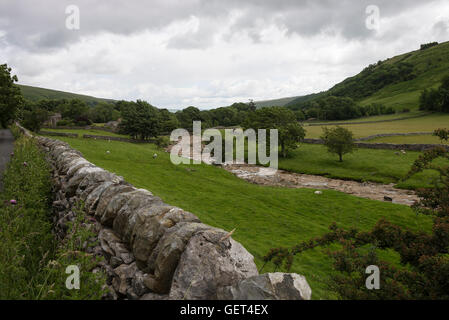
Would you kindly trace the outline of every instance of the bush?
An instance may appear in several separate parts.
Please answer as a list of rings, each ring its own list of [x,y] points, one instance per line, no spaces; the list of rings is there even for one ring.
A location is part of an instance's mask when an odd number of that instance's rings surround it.
[[[159,148],[165,148],[169,146],[170,144],[170,139],[166,136],[160,136],[156,138],[155,143]]]
[[[430,42],[432,43],[422,44],[421,45],[420,50],[424,50],[438,45],[440,43],[436,42]]]
[[[71,126],[75,124],[70,120],[64,119],[59,121],[58,121],[56,125],[59,126]]]
[[[23,111],[23,115],[22,116],[23,118],[21,122],[24,127],[34,132],[38,132],[41,128],[42,124],[46,121],[48,117],[48,113],[47,111],[43,109],[38,109],[36,108],[30,111],[26,110]]]
[[[92,123],[87,116],[80,116],[75,119],[75,124],[78,126],[83,127],[81,126],[86,126],[92,124]]]

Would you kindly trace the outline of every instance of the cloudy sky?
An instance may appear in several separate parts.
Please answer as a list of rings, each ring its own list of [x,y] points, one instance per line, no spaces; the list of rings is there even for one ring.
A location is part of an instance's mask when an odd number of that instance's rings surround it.
[[[247,0],[153,0],[149,1],[87,0],[0,0],[0,63],[8,63],[19,77],[19,83],[115,99],[143,99],[159,107],[180,108],[192,105],[205,109],[230,104],[237,101],[260,100],[301,95],[325,90],[347,77],[359,72],[370,63],[419,48],[420,43],[449,41],[449,0],[286,0],[266,1]],[[76,20],[71,5],[76,5],[79,10],[79,29],[76,28]],[[380,10],[377,21],[373,4]]]

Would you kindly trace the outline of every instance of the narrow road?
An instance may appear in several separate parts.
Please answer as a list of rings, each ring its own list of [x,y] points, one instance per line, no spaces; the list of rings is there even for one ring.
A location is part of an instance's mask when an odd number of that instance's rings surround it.
[[[14,148],[13,144],[14,140],[13,136],[9,129],[0,129],[0,190],[4,189],[3,188],[2,176],[8,162],[9,162],[10,156],[14,149]]]

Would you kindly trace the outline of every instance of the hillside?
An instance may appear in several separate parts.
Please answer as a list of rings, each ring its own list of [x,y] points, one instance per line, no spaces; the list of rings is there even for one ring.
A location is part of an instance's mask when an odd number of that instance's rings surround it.
[[[112,102],[115,100],[109,99],[98,98],[86,95],[82,95],[68,92],[60,91],[49,89],[24,85],[18,85],[20,88],[23,96],[27,99],[34,101],[45,99],[79,99],[84,101],[90,105],[94,105],[100,102]]]
[[[300,97],[291,97],[287,98],[283,98],[270,100],[259,101],[255,101],[256,107],[259,108],[274,106],[283,106]]]
[[[445,75],[449,74],[449,42],[446,42],[423,50],[419,50],[407,53],[370,65],[357,75],[351,77],[336,85],[327,91],[321,93],[311,99],[304,100],[304,97],[300,97],[286,104],[286,106],[294,107],[300,105],[305,102],[313,100],[322,96],[329,95],[352,98],[362,106],[368,105],[374,103],[380,103],[395,110],[400,111],[406,108],[413,110],[419,109],[419,97],[422,91],[427,88],[437,87]]]

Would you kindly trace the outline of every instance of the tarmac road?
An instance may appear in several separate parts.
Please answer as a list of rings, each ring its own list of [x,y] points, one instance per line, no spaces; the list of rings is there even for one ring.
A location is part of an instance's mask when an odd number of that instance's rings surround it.
[[[10,159],[10,156],[14,149],[14,144],[13,146],[14,139],[12,134],[9,129],[0,129],[0,189],[1,191],[3,187],[2,178],[3,171],[5,170],[6,166]]]

